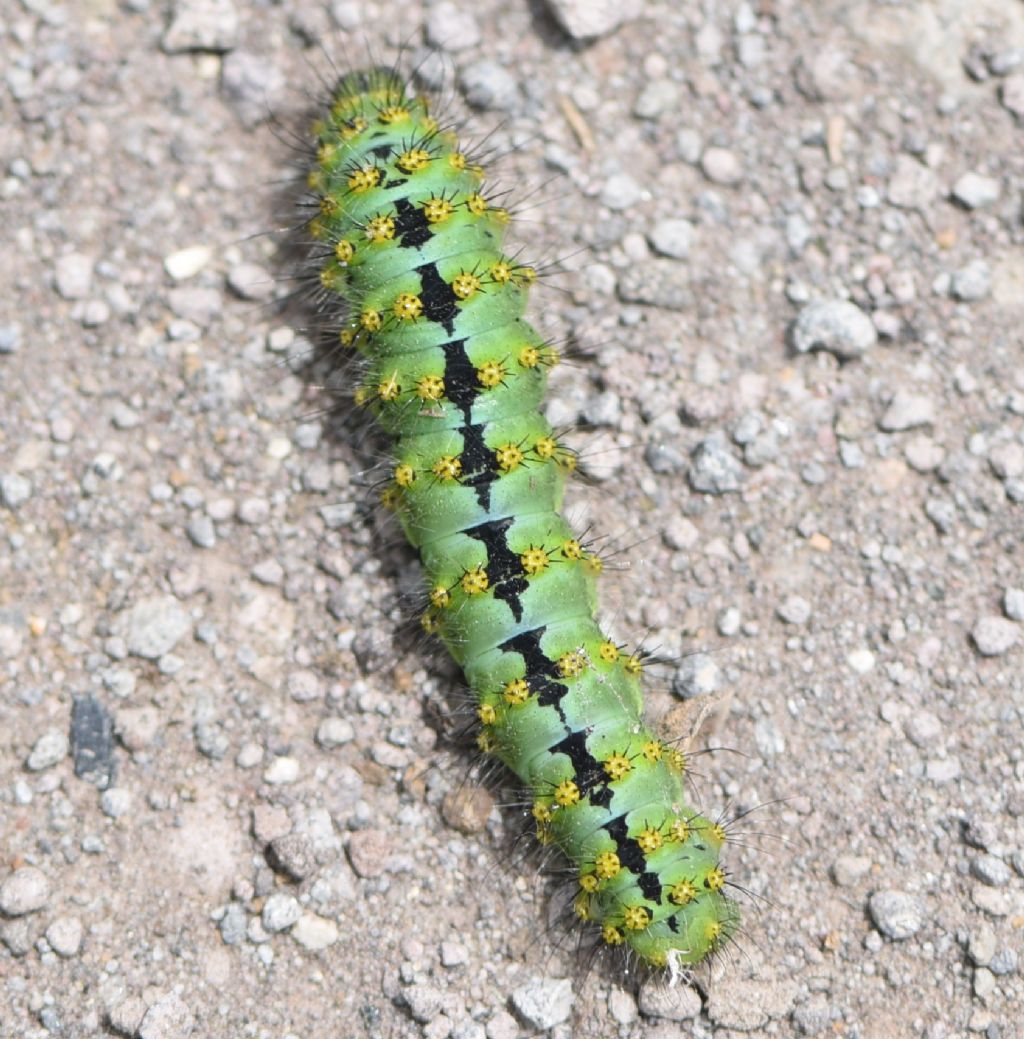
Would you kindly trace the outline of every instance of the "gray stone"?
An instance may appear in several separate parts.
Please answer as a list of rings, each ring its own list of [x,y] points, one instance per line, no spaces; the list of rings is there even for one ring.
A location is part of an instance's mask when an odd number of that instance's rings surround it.
[[[346,719],[333,716],[324,719],[317,728],[316,737],[317,744],[326,749],[331,749],[346,744],[354,738],[355,734],[352,724]]]
[[[297,702],[311,702],[322,698],[323,692],[320,679],[316,672],[304,668],[291,672],[288,676],[286,684],[289,695]]]
[[[868,907],[871,918],[878,931],[892,940],[905,940],[917,933],[924,924],[924,909],[919,899],[912,895],[891,889],[874,892],[869,898]]]
[[[233,265],[230,269],[227,276],[227,283],[232,292],[241,299],[253,301],[266,301],[273,297],[275,289],[275,280],[269,271],[264,267],[255,263],[246,262]]]
[[[978,209],[995,203],[999,199],[1001,190],[999,180],[972,172],[968,172],[962,175],[955,183],[952,193],[955,200],[968,209]]]
[[[617,212],[627,210],[639,202],[643,197],[644,191],[640,184],[629,173],[621,172],[609,176],[602,189],[600,199],[602,203],[610,209]]]
[[[12,511],[18,508],[30,499],[32,492],[32,485],[29,479],[17,473],[7,473],[0,476],[0,503]]]
[[[1007,588],[1004,593],[1003,600],[1003,608],[1006,615],[1011,621],[1024,621],[1024,588]]]
[[[827,1001],[822,996],[812,996],[807,1002],[794,1009],[791,1019],[798,1033],[807,1036],[817,1036],[829,1029],[833,1016],[832,1011]]]
[[[811,617],[812,609],[810,603],[800,595],[790,595],[776,609],[777,614],[785,623],[798,626],[806,624]]]
[[[702,1000],[696,989],[688,985],[671,985],[665,982],[656,983],[652,981],[644,985],[640,990],[639,1009],[646,1016],[673,1021],[683,1021],[692,1019],[698,1016],[702,1009]]]
[[[742,164],[739,157],[732,151],[724,148],[714,147],[708,147],[701,158],[701,168],[705,175],[711,182],[722,185],[736,185],[743,179],[744,173]]]
[[[887,198],[893,205],[907,209],[923,208],[936,198],[939,192],[939,184],[934,172],[910,156],[901,153],[897,158],[894,172],[887,187]]]
[[[742,485],[744,476],[742,463],[731,451],[727,437],[721,432],[715,432],[698,444],[692,454],[688,480],[695,491],[717,495],[739,491]]]
[[[647,120],[654,120],[666,112],[671,112],[676,108],[679,98],[678,86],[670,79],[656,79],[645,85],[634,106],[633,112],[636,117]]]
[[[487,110],[512,111],[519,107],[520,95],[518,85],[513,75],[494,60],[485,58],[469,64],[460,74],[460,82],[467,101],[474,107]]]
[[[316,865],[313,846],[309,838],[303,834],[291,833],[276,837],[270,841],[268,848],[268,860],[275,869],[288,875],[292,880],[301,881],[314,872]]]
[[[475,47],[480,43],[481,35],[478,23],[472,12],[453,2],[444,1],[433,6],[426,21],[426,36],[428,44],[441,50],[452,52],[464,51]]]
[[[972,302],[985,299],[991,291],[992,279],[990,265],[985,261],[977,258],[953,273],[950,284],[950,292],[955,299],[965,302]]]
[[[213,548],[216,544],[217,538],[213,521],[206,514],[194,514],[188,521],[186,525],[186,533],[190,541],[198,548],[207,549]]]
[[[988,453],[988,461],[994,475],[1003,481],[1016,479],[1024,475],[1024,445],[1014,441],[996,444]]]
[[[673,692],[684,699],[688,699],[713,693],[718,689],[720,680],[720,670],[714,660],[708,654],[694,653],[683,658],[673,677],[672,684]]]
[[[238,41],[239,17],[233,0],[175,0],[171,21],[162,39],[161,45],[163,50],[170,54],[194,51],[222,52],[231,50]]]
[[[980,618],[972,629],[971,636],[978,653],[986,657],[1000,656],[1012,648],[1018,639],[1020,629],[1011,620],[995,615]]]
[[[173,597],[164,595],[152,597],[136,603],[124,618],[125,636],[129,652],[145,659],[155,660],[172,650],[191,629],[191,620],[188,614]]]
[[[941,533],[949,534],[954,528],[956,519],[956,509],[952,502],[943,499],[933,498],[926,502],[924,509],[927,516]]]
[[[670,218],[660,221],[648,236],[652,248],[661,255],[675,259],[684,259],[689,255],[693,241],[694,229],[693,224],[686,220]]]
[[[567,34],[576,39],[584,40],[591,39],[608,34],[627,21],[637,18],[642,12],[642,0],[546,0],[547,6]]]
[[[243,50],[237,50],[223,58],[221,75],[221,88],[244,126],[252,128],[269,118],[280,103],[286,83],[284,76],[278,66],[266,56]],[[243,263],[233,266],[228,276],[229,287],[244,299],[267,299],[274,291],[274,281],[264,269],[256,265]]]
[[[931,398],[910,392],[902,388],[897,390],[879,422],[879,427],[885,432],[899,432],[934,424],[935,420],[935,405]]]
[[[968,955],[973,963],[977,966],[987,966],[995,953],[996,947],[996,937],[993,928],[988,923],[984,923],[970,933],[968,941]]]
[[[939,740],[942,732],[942,726],[936,715],[929,710],[921,709],[912,713],[903,723],[904,732],[910,742],[922,749],[929,749],[934,747]]]
[[[845,300],[823,300],[810,303],[801,311],[792,327],[791,336],[792,345],[797,352],[804,353],[814,350],[824,350],[833,354],[841,360],[851,360],[863,356],[877,341],[877,332],[870,318],[853,303]]]
[[[194,1018],[190,1009],[176,993],[171,992],[151,1004],[144,1016],[138,1031],[138,1039],[185,1039],[192,1034],[194,1026]]]
[[[101,796],[100,803],[101,809],[105,815],[114,819],[122,817],[130,811],[132,803],[132,796],[131,791],[125,788],[112,787],[104,791]]]
[[[69,300],[81,300],[89,295],[92,284],[94,261],[89,257],[79,253],[69,253],[58,257],[55,263],[54,276],[56,289],[63,298]]]
[[[527,1026],[540,1031],[550,1029],[568,1020],[571,1013],[574,1001],[572,983],[569,979],[562,979],[535,977],[525,984],[518,987],[511,993],[511,1003],[515,1011]]]
[[[1012,874],[1009,865],[995,855],[985,854],[976,857],[971,860],[970,867],[972,875],[991,887],[1004,887],[1010,882]]]
[[[21,345],[22,327],[18,322],[8,322],[0,325],[0,355],[9,355],[18,351]]]
[[[1009,947],[1004,947],[996,952],[989,962],[988,967],[994,976],[1002,976],[1016,973],[1019,965],[1019,955],[1016,949]]]
[[[108,1017],[109,1022],[114,1031],[123,1036],[136,1037],[147,1010],[146,1004],[139,996],[130,996],[120,1001],[109,1010]]]
[[[218,925],[223,943],[230,945],[237,945],[242,943],[246,938],[248,919],[245,909],[241,904],[234,902],[228,905]]]
[[[26,761],[26,768],[30,771],[43,771],[61,762],[68,754],[70,747],[68,736],[62,730],[51,728],[46,731],[36,742]]]
[[[302,916],[302,907],[295,897],[284,892],[275,892],[269,896],[264,904],[261,915],[261,922],[266,931],[273,933],[281,932],[293,926]]]
[[[633,302],[678,311],[688,310],[694,303],[694,295],[687,267],[672,260],[659,258],[631,264],[620,276],[617,286],[618,297],[625,302]]]
[[[70,958],[76,956],[81,948],[84,930],[81,920],[76,917],[68,916],[59,916],[52,921],[46,930],[45,935],[52,949],[59,955],[65,958]]]
[[[849,855],[842,855],[837,858],[832,867],[832,874],[834,882],[840,887],[852,887],[869,874],[872,864],[871,858],[867,856]]]
[[[46,905],[50,896],[50,886],[46,875],[35,866],[25,866],[16,870],[5,879],[0,887],[0,911],[8,916],[17,917],[36,912]]]

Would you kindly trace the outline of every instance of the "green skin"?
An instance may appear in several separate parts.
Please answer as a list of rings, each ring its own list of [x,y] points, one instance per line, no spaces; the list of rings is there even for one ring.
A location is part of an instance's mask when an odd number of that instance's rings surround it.
[[[721,946],[739,925],[736,904],[723,893],[724,875],[717,862],[725,830],[687,807],[683,756],[660,743],[642,723],[641,662],[614,647],[595,620],[598,560],[578,543],[559,510],[573,455],[558,445],[540,410],[554,353],[522,317],[533,272],[508,258],[501,249],[508,214],[483,200],[481,171],[462,159],[454,134],[438,131],[423,99],[410,96],[394,73],[374,70],[345,76],[337,86],[330,113],[316,128],[319,150],[309,182],[322,204],[309,229],[328,252],[321,269],[323,288],[346,303],[342,342],[364,355],[366,372],[356,398],[395,440],[393,480],[384,494],[421,557],[430,598],[423,625],[444,641],[478,699],[481,750],[500,759],[519,777],[531,795],[539,840],[557,846],[578,871],[577,914],[599,925],[604,942],[629,945],[644,962],[658,967],[697,963]]]

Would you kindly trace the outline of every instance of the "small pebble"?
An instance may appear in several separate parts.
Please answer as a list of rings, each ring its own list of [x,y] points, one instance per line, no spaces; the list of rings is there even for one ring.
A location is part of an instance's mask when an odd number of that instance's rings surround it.
[[[546,0],[547,6],[567,34],[576,39],[587,40],[608,34],[625,22],[638,17],[642,11],[642,0]]]
[[[1024,588],[1011,587],[1005,590],[1003,600],[1003,607],[1006,617],[1013,621],[1024,621]]]
[[[64,958],[70,958],[76,956],[81,948],[84,930],[81,920],[76,917],[66,916],[59,916],[53,920],[47,928],[45,934],[47,940],[54,951]]]
[[[388,867],[388,860],[393,851],[393,843],[389,835],[383,831],[369,829],[355,832],[351,835],[347,848],[348,857],[354,870],[358,876],[365,878],[379,877],[385,873]]]
[[[16,870],[5,879],[0,887],[0,911],[8,916],[17,917],[36,912],[46,905],[50,896],[50,886],[46,875],[38,868],[31,866],[25,866]]]
[[[339,928],[334,921],[312,913],[306,912],[301,915],[291,932],[292,938],[305,949],[316,952],[324,950],[334,944],[340,936]]]
[[[239,28],[239,17],[233,0],[175,0],[170,23],[162,38],[161,45],[165,53],[172,54],[194,51],[222,52],[231,50],[236,45]]]
[[[992,281],[991,269],[988,263],[980,259],[972,261],[965,266],[953,273],[950,283],[950,291],[953,298],[965,302],[972,302],[985,299],[991,291]]]
[[[274,892],[268,896],[264,904],[260,918],[263,926],[267,932],[274,933],[283,931],[294,925],[302,917],[303,910],[298,900],[292,895],[285,892]]]
[[[917,933],[924,924],[924,910],[919,900],[914,896],[894,890],[882,890],[871,895],[868,904],[869,913],[877,929],[884,935],[892,940],[905,940]]]
[[[696,1017],[702,1012],[702,1001],[696,989],[688,985],[670,985],[663,982],[657,983],[652,981],[640,988],[639,1009],[645,1016],[674,1021],[686,1021]]]
[[[185,1039],[192,1034],[195,1021],[191,1010],[176,993],[171,992],[150,1005],[143,1018],[137,1034],[139,1039]]]
[[[170,652],[191,629],[191,620],[188,614],[172,596],[157,596],[137,602],[124,616],[123,621],[128,651],[133,655],[147,659],[154,660]]]
[[[189,539],[197,548],[210,549],[216,545],[217,537],[213,521],[205,514],[194,514],[186,524],[186,533]]]
[[[854,855],[844,855],[837,858],[832,867],[832,877],[838,887],[852,887],[869,874],[872,864],[871,857]]]
[[[801,311],[792,327],[791,336],[793,347],[799,354],[819,349],[831,353],[841,360],[852,360],[863,356],[877,341],[877,332],[870,318],[853,303],[842,300],[827,301],[823,300],[810,303]]]
[[[240,263],[231,267],[228,273],[227,282],[231,291],[244,300],[259,301],[269,300],[273,295],[275,290],[275,282],[269,271],[264,267],[254,263]]]
[[[954,199],[967,208],[973,210],[994,204],[1000,198],[1000,184],[998,180],[972,172],[964,173],[956,182],[952,192]]]
[[[742,464],[730,448],[728,439],[723,432],[717,431],[697,445],[692,454],[688,480],[695,491],[717,495],[739,491],[742,486],[744,475]]]
[[[164,269],[169,276],[176,281],[182,281],[193,277],[206,267],[212,258],[212,249],[206,245],[194,245],[176,251],[166,255],[163,260]]]
[[[472,11],[461,7],[455,3],[446,0],[431,7],[429,16],[426,20],[426,37],[429,45],[443,51],[458,52],[474,48],[480,43],[481,35],[478,23]]]
[[[17,473],[8,473],[0,475],[0,503],[13,512],[28,501],[32,493],[32,485],[29,479]]]
[[[57,258],[54,275],[56,288],[61,297],[68,300],[78,300],[86,298],[91,290],[94,266],[93,259],[79,253],[70,253]]]
[[[985,657],[999,656],[1010,650],[1017,642],[1020,630],[1016,624],[1006,618],[995,615],[980,618],[972,629],[971,637],[978,652]]]
[[[511,1003],[515,1011],[528,1027],[541,1031],[551,1029],[567,1020],[571,1013],[574,1000],[572,982],[568,979],[560,979],[537,977],[513,990],[511,997]]]
[[[661,255],[676,259],[684,259],[689,256],[693,241],[694,233],[694,226],[688,220],[670,219],[661,220],[648,236],[652,248]]]
[[[68,755],[70,747],[68,737],[64,731],[57,729],[48,729],[36,742],[25,763],[27,769],[34,772],[41,771],[52,767],[62,761]]]
[[[473,107],[486,110],[513,111],[518,107],[520,100],[519,88],[514,76],[497,62],[487,57],[472,63],[461,71],[460,82],[467,101]]]
[[[694,653],[684,657],[676,671],[672,681],[673,692],[684,699],[688,699],[713,693],[718,689],[720,681],[720,670],[717,664],[708,654]]]
[[[286,874],[293,880],[297,882],[301,881],[313,873],[316,867],[316,861],[312,842],[305,834],[290,833],[276,837],[270,841],[268,848],[268,861],[275,869]]]
[[[0,325],[0,355],[8,355],[16,353],[20,349],[22,336],[22,328],[20,324],[16,322],[8,322]]]
[[[970,868],[973,876],[992,887],[1004,887],[1010,882],[1012,875],[1010,867],[1001,859],[991,854],[983,854],[971,860]]]
[[[701,168],[707,178],[713,183],[731,186],[739,183],[743,178],[743,167],[739,158],[735,153],[727,149],[716,147],[710,147],[704,153],[701,159]]]
[[[879,422],[879,427],[886,432],[899,432],[934,424],[936,415],[934,403],[931,398],[910,392],[901,388],[897,390],[890,403]]]
[[[810,618],[812,611],[810,603],[802,597],[797,595],[790,595],[777,608],[777,615],[785,622],[792,625],[805,625]]]
[[[102,792],[100,804],[102,812],[110,818],[119,818],[127,814],[131,810],[132,798],[131,791],[125,788],[112,787]]]
[[[301,768],[298,759],[288,756],[279,756],[274,759],[264,772],[263,777],[264,781],[272,785],[285,785],[295,782],[299,777]]]
[[[486,787],[465,783],[447,793],[442,803],[442,816],[448,825],[461,833],[470,834],[482,832],[486,825],[494,806],[494,797]]]
[[[334,716],[324,719],[317,728],[316,737],[317,743],[325,749],[331,749],[351,742],[355,735],[353,725],[346,719]]]

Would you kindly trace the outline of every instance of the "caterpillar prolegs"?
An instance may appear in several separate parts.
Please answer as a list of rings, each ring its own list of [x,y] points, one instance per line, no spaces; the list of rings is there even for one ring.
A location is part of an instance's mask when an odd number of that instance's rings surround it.
[[[487,200],[483,170],[461,151],[455,133],[439,127],[427,105],[391,70],[373,69],[341,78],[327,114],[315,127],[317,156],[308,182],[320,205],[308,228],[316,243],[322,289],[345,304],[339,340],[363,357],[355,398],[393,439],[393,463],[383,497],[419,554],[427,582],[424,627],[440,637],[461,667],[477,701],[479,749],[506,764],[528,789],[539,841],[559,848],[578,873],[574,908],[611,945],[625,945],[654,967],[697,963],[723,944],[739,925],[736,905],[724,892],[726,877],[718,861],[726,830],[687,807],[683,754],[655,738],[642,721],[641,660],[609,640],[595,619],[599,559],[581,543],[559,511],[567,475],[576,463],[539,411],[556,351],[522,317],[535,270],[511,258],[502,246],[510,214]]]

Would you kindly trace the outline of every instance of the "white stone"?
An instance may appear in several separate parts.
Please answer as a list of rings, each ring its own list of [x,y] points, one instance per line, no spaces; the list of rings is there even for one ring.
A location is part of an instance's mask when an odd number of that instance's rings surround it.
[[[296,781],[300,773],[300,763],[295,757],[281,756],[275,758],[264,772],[263,777],[264,781],[272,785],[285,785]]]
[[[36,742],[25,764],[28,771],[42,771],[56,765],[67,756],[69,749],[69,741],[65,732],[55,728],[50,728]]]
[[[50,894],[50,887],[48,879],[40,869],[32,866],[24,866],[10,874],[0,886],[0,912],[15,917],[29,914],[37,911],[47,904]]]
[[[176,281],[182,281],[195,276],[209,264],[212,256],[212,249],[205,245],[194,245],[172,252],[164,257],[163,264],[166,273]]]
[[[307,912],[302,915],[291,931],[292,936],[301,946],[311,951],[320,951],[329,947],[337,941],[339,936],[339,930],[337,926],[332,920]]]

